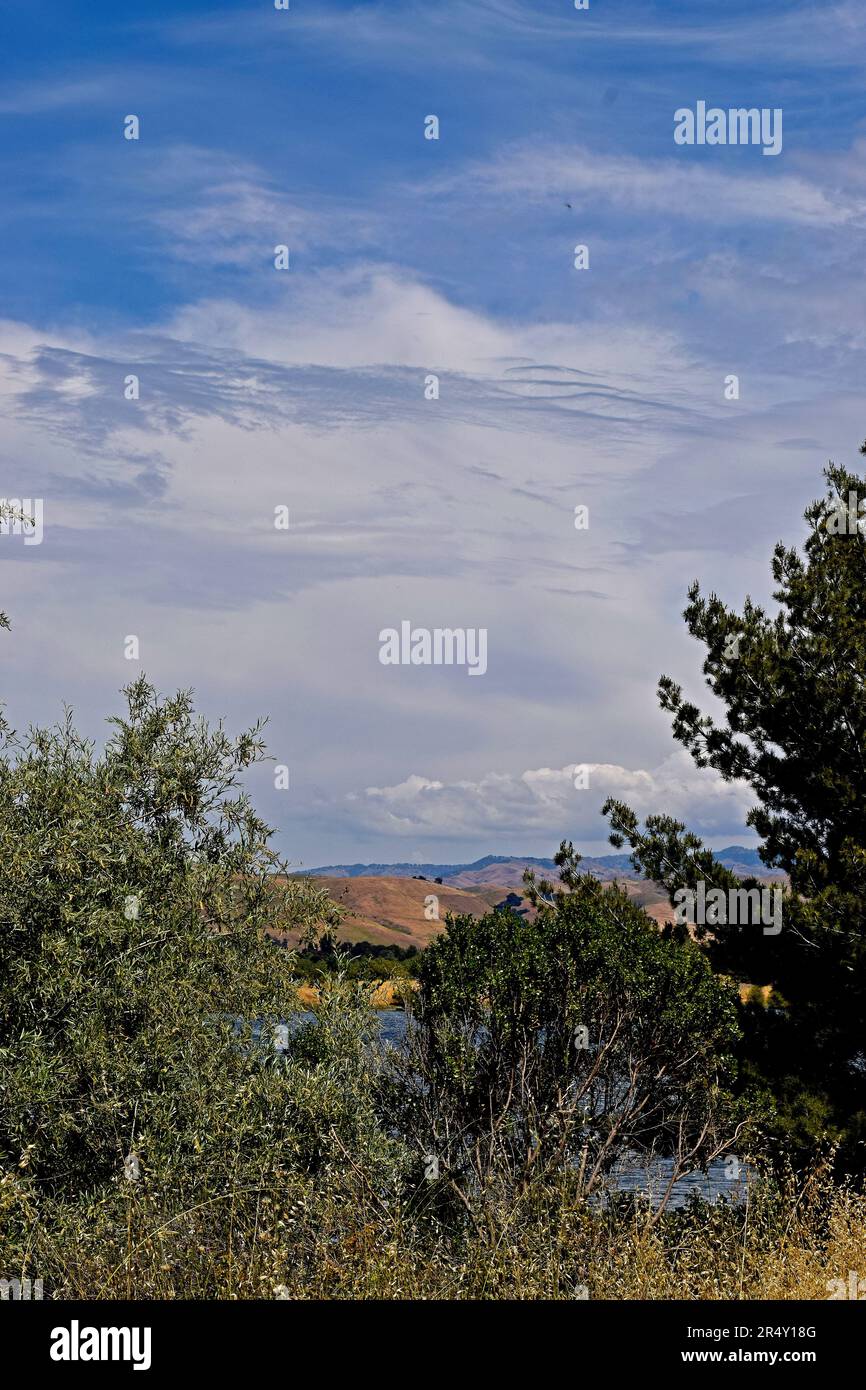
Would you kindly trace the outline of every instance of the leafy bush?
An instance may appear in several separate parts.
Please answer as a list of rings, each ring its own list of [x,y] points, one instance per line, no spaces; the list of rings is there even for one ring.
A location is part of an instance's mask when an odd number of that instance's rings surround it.
[[[447,930],[424,952],[405,1050],[393,1055],[390,1098],[399,1125],[419,1153],[435,1155],[442,1178],[468,1202],[497,1182],[510,1191],[566,1165],[575,1170],[581,1192],[590,1193],[623,1156],[662,1154],[673,1158],[672,1181],[683,1172],[703,1167],[742,1134],[729,1095],[737,1033],[734,988],[715,978],[697,946],[663,939],[651,921],[617,888],[602,889],[591,877],[577,875],[570,891],[546,901],[536,893],[537,914],[531,919],[502,910],[481,918],[449,918]]]

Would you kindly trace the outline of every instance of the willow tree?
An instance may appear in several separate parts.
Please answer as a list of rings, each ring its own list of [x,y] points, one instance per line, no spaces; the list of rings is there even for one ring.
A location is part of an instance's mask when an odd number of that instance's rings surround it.
[[[236,737],[196,716],[188,691],[164,699],[142,678],[126,689],[127,712],[111,719],[111,734],[102,752],[76,732],[70,715],[57,727],[18,734],[0,719],[0,1165],[45,1193],[75,1195],[140,1173],[175,1174],[212,1156],[218,1165],[226,1158],[219,1145],[232,1116],[231,1151],[255,1145],[256,1118],[244,1098],[261,1071],[253,1039],[237,1041],[237,1020],[278,1022],[296,1007],[290,955],[275,948],[264,928],[289,926],[311,932],[334,924],[336,910],[325,894],[306,881],[277,875],[281,865],[269,844],[271,832],[239,785],[243,771],[265,755],[260,725]],[[270,1033],[257,1031],[266,1058]]]

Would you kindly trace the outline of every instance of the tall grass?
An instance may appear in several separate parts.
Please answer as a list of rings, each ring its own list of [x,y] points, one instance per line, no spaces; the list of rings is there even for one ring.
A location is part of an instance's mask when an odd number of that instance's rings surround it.
[[[43,1203],[28,1210],[28,1194],[8,1181],[3,1185],[4,1275],[37,1274],[53,1298],[214,1299],[521,1299],[827,1299],[834,1278],[847,1282],[850,1270],[866,1275],[866,1197],[832,1183],[828,1166],[818,1167],[805,1181],[758,1179],[749,1184],[748,1201],[738,1206],[698,1201],[655,1222],[645,1205],[620,1199],[602,1208],[569,1199],[568,1179],[511,1203],[493,1204],[458,1226],[437,1216],[423,1202],[374,1189],[350,1162],[309,1182],[292,1173],[263,1172],[261,1186],[226,1187],[225,1192],[185,1205],[160,1188],[120,1191],[75,1205]]]

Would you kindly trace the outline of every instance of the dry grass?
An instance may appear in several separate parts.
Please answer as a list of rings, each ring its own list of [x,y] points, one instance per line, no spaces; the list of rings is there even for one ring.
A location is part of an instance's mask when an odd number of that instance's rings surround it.
[[[820,1167],[803,1183],[753,1183],[747,1206],[705,1205],[654,1222],[646,1208],[602,1211],[571,1202],[566,1191],[533,1192],[512,1205],[487,1203],[460,1230],[434,1216],[426,1194],[412,1205],[390,1202],[349,1165],[345,1173],[326,1175],[316,1184],[273,1173],[269,1185],[170,1210],[165,1192],[122,1192],[74,1213],[24,1211],[30,1199],[25,1190],[4,1183],[5,1215],[20,1234],[15,1251],[8,1247],[2,1258],[7,1277],[20,1270],[43,1277],[47,1294],[57,1297],[349,1299],[568,1299],[585,1296],[605,1300],[652,1299],[828,1299],[832,1280],[847,1282],[851,1269],[866,1277],[866,1197],[832,1183],[827,1166]]]
[[[391,1009],[402,1006],[403,998],[406,989],[418,990],[417,982],[405,978],[395,980],[369,981],[369,1005],[376,1009]],[[297,994],[301,1003],[305,1008],[314,1009],[321,1003],[321,996],[318,988],[307,983],[298,987]]]

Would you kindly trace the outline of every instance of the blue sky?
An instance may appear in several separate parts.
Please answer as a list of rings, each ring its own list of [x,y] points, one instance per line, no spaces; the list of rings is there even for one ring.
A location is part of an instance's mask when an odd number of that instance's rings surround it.
[[[287,792],[262,768],[252,787],[293,860],[471,858],[486,851],[548,853],[567,834],[589,850],[604,847],[598,807],[608,793],[686,818],[716,845],[740,838],[748,794],[696,773],[676,753],[653,693],[662,669],[700,695],[700,658],[678,616],[693,576],[731,601],[769,597],[768,558],[776,538],[795,539],[827,458],[851,463],[865,434],[862,275],[866,199],[863,6],[760,3],[502,3],[373,4],[159,3],[128,7],[91,3],[8,4],[2,23],[0,278],[1,495],[44,497],[46,538],[38,548],[0,537],[0,596],[15,625],[3,641],[3,693],[13,722],[53,720],[66,699],[96,737],[121,685],[142,669],[164,689],[193,684],[204,712],[237,725],[269,712],[272,752],[292,770]],[[489,671],[477,681],[457,669],[382,667],[377,633],[401,622],[488,628]],[[783,109],[783,148],[675,146],[674,110],[697,103]],[[592,764],[591,790],[574,790],[573,764]],[[273,247],[290,245],[291,270],[274,270]],[[290,531],[273,531],[275,505],[290,506]],[[125,374],[140,376],[141,400],[124,400]],[[124,660],[124,638],[139,635],[141,663]],[[575,244],[590,246],[590,270],[574,270]],[[440,400],[424,400],[425,375],[440,375]],[[123,119],[139,116],[140,140],[123,140]],[[572,526],[577,503],[590,506],[589,531]],[[423,139],[426,115],[439,116],[440,140]],[[728,373],[740,377],[740,400],[723,397]]]

